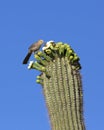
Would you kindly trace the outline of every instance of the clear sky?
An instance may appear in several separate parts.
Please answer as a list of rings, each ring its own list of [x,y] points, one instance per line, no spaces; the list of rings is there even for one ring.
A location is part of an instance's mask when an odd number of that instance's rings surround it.
[[[61,41],[69,43],[79,56],[80,56],[82,68],[81,72],[83,80],[84,102],[84,111],[86,126],[87,130],[103,130],[104,128],[104,75],[103,77],[104,71],[104,14],[104,2],[100,0],[15,0],[1,0],[0,3],[0,59],[1,63],[0,68],[0,130],[50,130],[50,125],[47,111],[42,90],[41,86],[35,82],[37,76],[40,72],[33,70],[28,70],[26,65],[22,65],[22,61],[25,56],[27,52],[28,46],[35,41],[42,39],[46,41],[50,40]],[[33,59],[33,57],[30,58]]]

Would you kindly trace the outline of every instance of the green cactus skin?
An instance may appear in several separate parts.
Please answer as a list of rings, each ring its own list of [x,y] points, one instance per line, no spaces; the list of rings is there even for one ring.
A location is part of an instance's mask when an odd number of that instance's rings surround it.
[[[51,125],[52,130],[85,130],[85,128],[83,116],[83,98],[82,85],[80,71],[81,67],[79,62],[79,58],[74,51],[69,45],[65,43],[65,44],[61,42],[54,44],[54,47],[50,42],[50,46],[43,51],[44,52],[39,52],[34,56],[37,60],[37,62],[33,63],[31,66],[31,68],[36,69],[42,72],[37,78],[36,82],[41,84],[43,86],[43,90],[47,106],[49,114]]]

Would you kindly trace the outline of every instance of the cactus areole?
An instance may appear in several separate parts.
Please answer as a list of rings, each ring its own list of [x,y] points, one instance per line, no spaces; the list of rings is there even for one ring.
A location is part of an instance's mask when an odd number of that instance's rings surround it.
[[[48,41],[46,44],[42,49],[42,51],[38,51],[34,56],[35,58],[35,62],[31,61],[28,67],[28,69],[35,69],[40,71],[41,72],[39,76],[37,76],[37,78],[36,82],[42,85],[44,87],[42,87],[44,94],[45,99],[47,106],[50,120],[51,124],[51,129],[54,130],[85,130],[85,127],[83,115],[83,100],[82,85],[80,73],[81,66],[79,62],[79,58],[72,48],[71,48],[69,44],[61,42]]]

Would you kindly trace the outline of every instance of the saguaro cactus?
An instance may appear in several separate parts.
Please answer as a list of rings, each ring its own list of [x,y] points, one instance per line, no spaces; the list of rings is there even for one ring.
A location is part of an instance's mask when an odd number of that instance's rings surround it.
[[[42,86],[49,114],[51,125],[52,130],[85,130],[85,128],[83,116],[83,101],[82,84],[81,80],[80,71],[81,67],[79,62],[79,58],[72,48],[67,44],[65,43],[60,42],[56,43],[52,41],[50,41],[43,47],[43,51],[40,51],[34,55],[34,56],[36,60],[35,62],[31,61],[28,67],[30,69],[36,69],[40,71],[41,71],[41,73],[37,78],[36,82],[41,84]]]

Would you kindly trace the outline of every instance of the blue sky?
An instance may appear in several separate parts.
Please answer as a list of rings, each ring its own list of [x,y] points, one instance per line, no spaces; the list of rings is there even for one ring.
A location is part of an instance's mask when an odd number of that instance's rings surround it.
[[[46,41],[50,40],[61,41],[69,43],[79,56],[80,56],[82,68],[81,72],[83,80],[84,102],[84,111],[86,126],[87,130],[104,130],[104,84],[103,80],[104,68],[103,69],[104,63],[104,17],[104,2],[100,0],[86,0],[88,1],[80,0],[44,0],[20,0],[16,1],[10,0],[4,0],[0,2],[0,61],[1,59],[0,71],[0,130],[50,130],[50,125],[47,111],[41,86],[35,83],[36,77],[39,73],[39,72],[33,70],[29,71],[27,68],[27,65],[22,65],[22,61],[27,51],[28,46],[35,41],[42,39]]]

